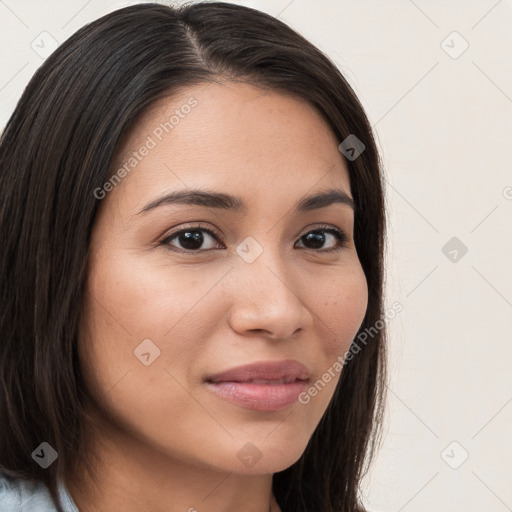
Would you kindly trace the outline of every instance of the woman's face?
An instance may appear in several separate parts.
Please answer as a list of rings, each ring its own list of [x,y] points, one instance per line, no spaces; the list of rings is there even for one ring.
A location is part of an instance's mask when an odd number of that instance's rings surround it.
[[[246,84],[212,84],[192,87],[154,105],[128,134],[115,163],[115,172],[127,163],[112,186],[107,184],[92,236],[87,285],[80,337],[80,355],[87,385],[97,403],[101,418],[129,443],[177,461],[240,473],[272,473],[289,467],[300,457],[329,403],[340,376],[335,364],[349,347],[364,318],[368,300],[366,280],[353,241],[354,212],[347,202],[312,203],[301,209],[306,198],[333,189],[352,197],[348,173],[336,139],[318,112],[305,102]],[[245,207],[236,208],[223,198],[195,204],[164,198],[177,192],[188,194],[194,190],[236,197]],[[320,381],[316,395],[299,401],[298,396]],[[225,371],[256,363],[251,369],[218,376]],[[337,231],[344,233],[345,241],[337,240]],[[330,368],[330,378],[321,378]]]

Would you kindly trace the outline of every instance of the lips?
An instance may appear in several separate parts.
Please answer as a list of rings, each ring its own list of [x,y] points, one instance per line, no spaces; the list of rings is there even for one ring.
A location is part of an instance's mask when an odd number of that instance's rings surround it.
[[[274,412],[288,407],[296,403],[299,395],[305,388],[309,380],[309,371],[304,365],[292,360],[284,361],[254,363],[230,369],[221,373],[210,376],[205,379],[206,388],[219,397],[244,408],[263,412]]]
[[[220,373],[207,377],[206,381],[211,383],[230,382],[246,383],[265,384],[278,384],[289,383],[298,380],[308,380],[309,376],[309,370],[302,364],[293,360],[286,360],[282,361],[272,361],[248,364],[243,366],[236,367]]]

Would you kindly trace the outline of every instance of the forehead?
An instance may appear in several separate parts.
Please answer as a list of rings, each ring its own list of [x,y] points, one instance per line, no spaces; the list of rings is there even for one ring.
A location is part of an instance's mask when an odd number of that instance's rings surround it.
[[[305,100],[286,94],[242,83],[227,82],[202,84],[183,89],[171,97],[161,99],[150,107],[136,122],[124,138],[114,162],[112,172],[124,168],[123,178],[111,195],[136,196],[141,200],[149,195],[184,187],[216,189],[247,197],[248,201],[261,193],[283,201],[287,195],[292,199],[314,188],[339,187],[350,193],[350,183],[347,167],[338,147],[338,141],[319,112]]]

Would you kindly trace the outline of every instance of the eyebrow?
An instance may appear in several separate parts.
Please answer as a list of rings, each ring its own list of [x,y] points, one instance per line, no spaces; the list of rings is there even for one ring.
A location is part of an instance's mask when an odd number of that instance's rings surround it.
[[[179,190],[165,195],[150,202],[139,211],[138,214],[145,213],[163,205],[194,205],[231,211],[247,214],[248,207],[245,201],[240,197],[218,192],[195,189],[189,189],[185,190]],[[347,205],[354,211],[356,210],[355,202],[347,193],[340,189],[331,188],[301,199],[295,206],[295,210],[299,213],[304,213],[329,206],[336,203]]]

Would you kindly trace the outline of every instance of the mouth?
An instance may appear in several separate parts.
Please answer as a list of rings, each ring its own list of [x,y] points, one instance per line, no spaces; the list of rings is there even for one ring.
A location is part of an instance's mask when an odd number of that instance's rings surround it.
[[[207,388],[221,398],[248,409],[264,412],[272,412],[281,410],[291,406],[297,401],[299,395],[306,387],[310,378],[308,369],[303,365],[295,361],[288,360],[275,362],[274,361],[255,363],[234,368],[215,375],[210,376],[205,379],[205,384]]]
[[[242,380],[222,381],[219,382],[229,382],[240,383],[257,384],[268,385],[287,384],[301,379],[287,378],[280,379],[256,379]],[[220,383],[218,382],[210,381],[213,383]]]

